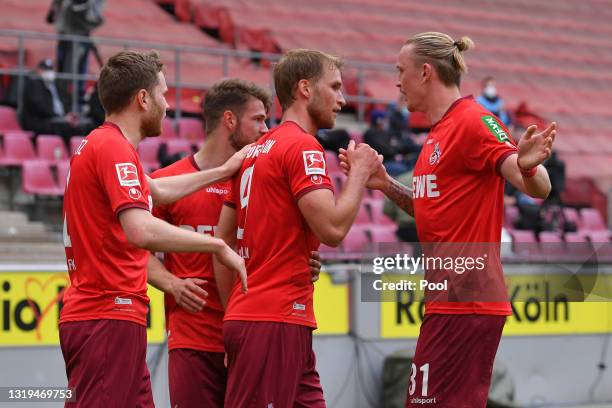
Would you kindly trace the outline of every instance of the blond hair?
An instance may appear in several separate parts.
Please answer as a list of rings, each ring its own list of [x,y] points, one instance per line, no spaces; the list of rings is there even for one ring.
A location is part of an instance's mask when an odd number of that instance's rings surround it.
[[[434,66],[441,81],[447,86],[454,85],[459,86],[462,74],[467,73],[468,69],[464,59],[462,53],[474,47],[474,43],[469,37],[465,36],[456,41],[447,34],[436,32],[424,32],[416,35],[406,41],[405,45],[413,45],[413,54],[416,58],[418,63],[429,63]]]
[[[274,67],[274,79],[276,92],[283,111],[289,108],[295,99],[294,94],[300,80],[305,79],[316,83],[323,75],[326,69],[342,69],[343,61],[339,58],[316,50],[300,49],[294,49],[287,52]]]

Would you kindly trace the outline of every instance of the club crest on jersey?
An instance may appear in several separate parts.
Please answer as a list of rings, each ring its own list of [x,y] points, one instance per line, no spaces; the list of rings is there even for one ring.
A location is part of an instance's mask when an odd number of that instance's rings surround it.
[[[135,164],[131,163],[119,163],[115,165],[120,185],[130,187],[137,186],[141,185],[138,177],[137,168]]]
[[[315,175],[311,176],[311,182],[314,184],[318,184],[316,185],[322,184],[323,180],[323,178],[319,175]]]
[[[128,193],[130,197],[131,198],[136,201],[139,200],[142,196],[141,192],[137,188],[133,187],[129,189]]]
[[[436,143],[434,149],[434,153],[433,151],[429,158],[429,163],[430,165],[434,165],[438,163],[440,161],[441,155],[441,151],[439,147],[439,143]]]
[[[325,175],[325,161],[323,152],[317,151],[303,151],[303,156],[305,171],[305,175]]]

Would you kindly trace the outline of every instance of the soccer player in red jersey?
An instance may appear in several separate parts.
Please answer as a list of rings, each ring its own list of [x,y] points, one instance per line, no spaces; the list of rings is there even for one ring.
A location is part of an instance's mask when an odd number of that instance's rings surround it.
[[[556,132],[554,123],[538,134],[535,126],[529,127],[516,145],[501,121],[474,101],[471,96],[461,97],[459,89],[461,76],[467,69],[462,53],[474,45],[467,36],[455,41],[446,34],[429,32],[416,35],[405,43],[398,56],[397,68],[399,72],[398,86],[407,99],[409,111],[425,112],[432,126],[414,168],[412,188],[405,187],[387,175],[383,167],[367,182],[369,187],[381,190],[392,200],[415,218],[419,240],[423,243],[487,243],[497,249],[497,256],[488,263],[489,273],[498,274],[494,277],[503,284],[503,275],[499,258],[503,211],[504,184],[506,180],[531,197],[546,198],[551,188],[547,172],[542,164],[550,155]],[[422,324],[409,380],[406,407],[485,408],[493,365],[506,317],[512,313],[508,301],[479,301],[478,297],[486,298],[486,293],[477,294],[469,301],[445,302],[426,302],[425,318]],[[345,170],[352,168],[341,151],[340,159]]]
[[[154,217],[150,213],[153,203],[169,203],[208,185],[227,179],[237,170],[245,152],[238,153],[220,167],[187,175],[151,180],[145,176],[136,151],[137,143],[146,137],[159,135],[167,104],[164,95],[167,90],[161,61],[156,53],[122,52],[110,58],[102,70],[98,84],[101,100],[108,120],[84,139],[72,158],[64,200],[64,242],[71,285],[65,292],[59,326],[61,348],[65,360],[69,386],[75,391],[76,401],[65,405],[72,407],[151,407],[153,403],[149,376],[146,364],[146,318],[149,299],[146,292],[146,267],[150,251],[212,252],[229,268],[245,277],[244,261],[220,239],[175,227]]]
[[[312,348],[312,331],[316,326],[313,304],[313,285],[309,268],[310,253],[322,242],[332,246],[338,245],[349,231],[358,211],[366,180],[379,168],[382,159],[368,146],[349,146],[348,155],[352,166],[344,190],[335,198],[327,170],[323,149],[314,136],[319,128],[333,128],[337,113],[345,103],[342,93],[341,60],[317,51],[295,50],[288,52],[275,67],[274,76],[276,91],[283,110],[282,122],[251,147],[240,171],[235,177],[233,187],[220,216],[218,236],[237,243],[238,252],[245,258],[248,272],[249,294],[242,294],[236,284],[231,291],[224,320],[225,349],[228,355],[228,382],[225,401],[225,408],[254,407],[324,407],[325,403]],[[214,269],[223,295],[223,287],[220,283],[219,267]]]

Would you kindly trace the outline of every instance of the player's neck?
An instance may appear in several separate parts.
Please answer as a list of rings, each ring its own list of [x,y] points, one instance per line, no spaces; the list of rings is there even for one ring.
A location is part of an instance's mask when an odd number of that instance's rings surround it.
[[[294,122],[300,126],[305,132],[315,136],[319,130],[312,119],[305,107],[299,107],[297,103],[293,103],[295,104],[284,112],[281,121],[281,123],[288,121]]]
[[[209,134],[201,149],[194,155],[194,159],[199,168],[203,170],[206,169],[217,167],[224,163],[236,152],[229,142],[227,137],[223,137],[223,135],[213,133]]]
[[[441,120],[444,115],[455,101],[461,98],[461,95],[457,87],[449,87],[441,86],[431,91],[430,96],[430,102],[425,113],[431,124],[434,124]]]
[[[136,149],[139,142],[143,139],[141,131],[140,123],[134,120],[130,115],[119,113],[115,114],[111,114],[106,117],[106,121],[111,122],[118,126],[123,134],[132,146]]]

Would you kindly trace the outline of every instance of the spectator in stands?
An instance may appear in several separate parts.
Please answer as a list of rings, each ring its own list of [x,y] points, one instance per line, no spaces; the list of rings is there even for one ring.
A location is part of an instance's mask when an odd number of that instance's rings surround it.
[[[319,130],[317,133],[316,138],[326,151],[327,150],[337,152],[341,148],[346,149],[351,138],[349,134],[346,129],[340,128],[338,129],[329,129]]]
[[[94,128],[102,125],[105,120],[105,113],[99,98],[99,94],[97,84],[96,84],[86,93],[85,98],[85,106],[83,112],[84,116],[88,117],[92,122],[92,127]]]
[[[510,126],[510,117],[505,109],[504,102],[498,94],[495,78],[491,76],[486,76],[482,82],[482,93],[476,98],[477,102],[500,119],[506,126]]]
[[[47,19],[48,24],[55,23],[57,34],[84,36],[89,37],[92,31],[100,26],[103,22],[103,10],[106,0],[52,0]],[[67,73],[77,73],[82,75],[87,73],[88,69],[88,61],[89,53],[95,46],[89,42],[76,42],[74,45],[72,41],[64,40],[58,40],[57,53],[58,72]],[[79,103],[83,102],[84,94],[84,81],[78,81],[78,95]],[[76,58],[76,72],[73,66],[73,58]],[[72,56],[74,51],[77,56]]]
[[[36,69],[26,81],[24,91],[23,109],[21,116],[21,124],[24,129],[32,131],[38,134],[57,134],[62,136],[68,145],[70,136],[87,134],[91,127],[91,121],[87,119],[81,119],[77,113],[67,111],[64,97],[58,88],[52,61],[48,58],[40,62]]]
[[[544,163],[544,165],[548,171],[551,183],[551,192],[546,201],[548,203],[561,205],[561,194],[565,188],[565,164],[562,160],[558,158],[557,152],[553,151],[550,158]]]
[[[408,125],[409,113],[405,98],[401,93],[397,101],[397,102],[390,103],[388,106],[389,123],[388,128],[392,136],[401,137],[409,137],[410,130]]]
[[[408,135],[406,140],[401,135],[391,133],[388,128],[388,115],[386,111],[380,110],[373,110],[370,117],[371,125],[364,135],[364,142],[374,148],[377,152],[383,156],[384,161],[384,165],[389,175],[396,176],[409,170],[404,155],[410,153],[420,150]]]
[[[406,212],[402,210],[395,204],[389,198],[385,197],[383,211],[388,217],[395,221],[398,226],[396,233],[397,236],[401,241],[414,243],[418,242],[418,237],[414,218]],[[395,178],[404,185],[412,185],[413,170],[406,171]]]

